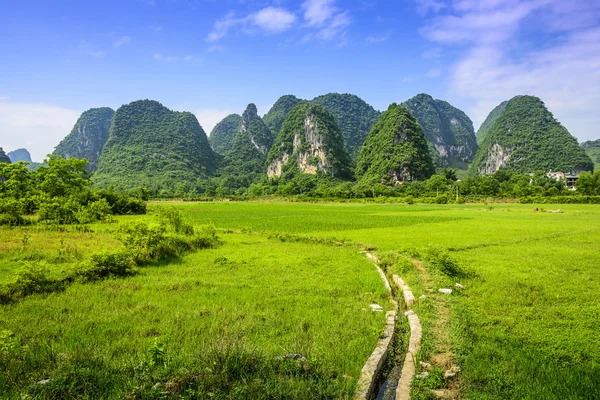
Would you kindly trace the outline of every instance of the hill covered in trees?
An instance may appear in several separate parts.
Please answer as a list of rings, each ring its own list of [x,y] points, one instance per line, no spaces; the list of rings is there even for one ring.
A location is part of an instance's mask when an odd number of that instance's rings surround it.
[[[299,173],[303,174],[322,175],[339,178],[350,178],[351,174],[350,168],[351,160],[344,144],[343,135],[332,114],[320,105],[309,102],[305,102],[295,105],[287,116],[276,140],[268,155],[267,164],[267,174],[269,178],[278,177],[291,177]]]
[[[198,180],[204,179],[217,169],[217,156],[211,149],[204,131],[193,114],[188,112],[173,112],[156,101],[140,100],[120,107],[114,115],[110,136],[99,159],[97,170],[93,177],[94,184],[100,187],[113,186],[117,189],[128,189],[142,186],[155,190],[174,187],[179,184],[196,184]]]
[[[581,145],[584,149],[586,153],[593,160],[594,166],[595,171],[600,171],[600,139],[593,141],[587,141],[582,143]]]
[[[264,115],[263,120],[265,124],[272,132],[274,137],[278,135],[282,125],[287,116],[293,107],[304,100],[300,99],[293,95],[284,95],[278,99],[268,112]]]
[[[329,93],[315,98],[311,101],[322,106],[331,113],[342,132],[347,150],[355,160],[358,155],[359,151],[369,132],[380,116],[380,112],[376,110],[370,105],[356,95],[348,94]]]
[[[433,99],[429,94],[419,94],[401,104],[409,109],[423,130],[425,137],[428,142],[431,156],[437,169],[441,169],[449,166],[454,168],[467,169],[477,150],[477,144],[472,121],[464,112],[441,100]]]
[[[64,158],[72,158],[87,159],[89,163],[87,168],[91,172],[95,171],[97,167],[97,163],[103,148],[109,137],[112,118],[115,114],[113,109],[106,107],[100,108],[93,108],[82,113],[70,133],[58,144],[53,153]]]
[[[0,163],[11,163],[11,159],[9,158],[3,149],[3,148],[0,147]]]
[[[470,168],[471,174],[491,174],[503,167],[511,169],[517,172],[526,173],[538,171],[588,171],[593,169],[593,164],[590,158],[572,135],[554,117],[539,98],[532,96],[517,96],[509,101],[504,109],[494,118],[489,131],[485,136]],[[498,106],[492,113],[499,111]]]
[[[368,185],[378,184],[391,185],[414,180],[421,180],[429,178],[434,172],[434,167],[429,152],[428,146],[422,129],[406,107],[393,103],[381,116],[370,132],[359,154],[356,170],[356,176],[361,184]]]
[[[494,108],[488,115],[486,119],[477,131],[476,136],[477,143],[480,145],[488,134],[495,121],[498,117],[500,115],[504,112],[509,101],[504,101]]]
[[[241,125],[242,116],[235,114],[230,114],[217,124],[210,133],[208,140],[213,150],[220,155],[227,153],[232,147],[234,139]]]

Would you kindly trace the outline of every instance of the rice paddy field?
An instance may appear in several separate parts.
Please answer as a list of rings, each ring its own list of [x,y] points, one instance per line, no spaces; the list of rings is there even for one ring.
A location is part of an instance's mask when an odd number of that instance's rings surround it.
[[[235,398],[311,398],[352,399],[360,370],[374,348],[385,323],[384,313],[373,313],[368,306],[376,302],[386,310],[392,308],[377,270],[358,252],[368,248],[381,258],[387,272],[400,274],[408,281],[418,299],[415,310],[421,317],[425,331],[420,360],[434,365],[428,377],[414,380],[412,398],[521,399],[600,399],[600,207],[591,205],[542,205],[549,209],[562,208],[563,213],[533,212],[534,205],[442,205],[256,203],[217,202],[213,203],[150,203],[148,216],[116,217],[116,223],[92,225],[86,230],[45,228],[41,226],[0,230],[0,282],[9,283],[24,266],[41,265],[53,276],[62,276],[93,252],[121,247],[114,233],[120,225],[139,220],[153,221],[159,208],[175,206],[193,226],[215,225],[221,245],[197,251],[173,261],[158,263],[140,269],[136,275],[93,282],[75,282],[59,291],[28,296],[0,306],[0,398]],[[445,274],[426,256],[434,250],[445,255],[461,274]],[[450,365],[460,367],[460,373],[448,380],[440,376]],[[441,286],[455,289],[450,296],[438,293]],[[453,287],[458,281],[465,289]]]

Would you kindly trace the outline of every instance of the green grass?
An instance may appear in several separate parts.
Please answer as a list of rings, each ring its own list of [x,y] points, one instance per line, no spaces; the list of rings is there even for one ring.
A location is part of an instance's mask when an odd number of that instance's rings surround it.
[[[462,369],[460,382],[465,399],[599,399],[600,387],[600,299],[600,208],[592,205],[542,205],[546,209],[563,208],[564,214],[532,213],[533,205],[432,205],[265,203],[180,203],[176,205],[194,225],[215,224],[224,243],[220,248],[199,251],[176,262],[141,269],[137,276],[69,286],[64,292],[33,296],[0,308],[0,329],[13,331],[15,347],[29,346],[0,378],[8,397],[16,398],[25,393],[53,398],[32,383],[44,379],[55,379],[56,385],[73,376],[88,376],[99,389],[73,389],[75,393],[92,393],[115,398],[127,393],[143,398],[155,398],[168,387],[210,391],[218,398],[238,398],[262,392],[258,398],[350,398],[360,369],[372,350],[384,323],[382,315],[364,311],[372,301],[389,307],[382,284],[372,266],[347,244],[352,242],[377,247],[379,254],[416,248],[421,254],[431,243],[447,251],[470,275],[459,280],[468,288],[462,295],[440,296],[436,289],[457,282],[427,264],[431,281],[425,282],[421,273],[404,262],[390,268],[406,277],[416,296],[429,295],[415,306],[425,326],[423,359],[441,350],[432,332],[436,328],[435,307],[448,307],[449,346]],[[118,217],[119,224],[92,225],[93,233],[43,231],[36,227],[0,231],[0,281],[7,281],[21,264],[42,259],[57,275],[91,252],[120,246],[110,233],[122,222],[151,218],[158,206],[153,204],[147,217]],[[166,365],[149,366],[155,337],[164,345]],[[295,352],[307,356],[307,364],[278,360],[276,356]],[[426,385],[421,385],[414,398],[428,398]],[[66,256],[58,257],[59,249],[69,246],[76,248]],[[31,235],[26,244],[21,240],[26,232]],[[275,234],[292,234],[279,240]]]

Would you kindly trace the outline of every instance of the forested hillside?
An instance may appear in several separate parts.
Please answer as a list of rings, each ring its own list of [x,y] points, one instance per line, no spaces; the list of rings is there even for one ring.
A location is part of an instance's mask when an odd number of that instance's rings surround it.
[[[592,160],[594,164],[594,171],[600,171],[600,139],[593,141],[587,141],[581,144],[584,149],[586,153]]]
[[[115,114],[109,138],[98,162],[98,168],[93,177],[94,184],[100,187],[113,186],[118,189],[128,189],[143,186],[153,190],[169,189],[181,184],[195,185],[199,181],[214,173],[217,167],[217,157],[210,147],[205,133],[194,115],[188,112],[175,112],[168,109],[158,102],[149,100],[140,100],[120,107]]]
[[[350,94],[329,93],[315,98],[311,101],[324,107],[331,113],[342,132],[347,150],[355,160],[361,148],[370,130],[380,116],[380,112],[376,110],[358,96]]]
[[[472,121],[464,112],[441,100],[437,100],[426,94],[417,95],[401,104],[409,109],[423,130],[426,139],[430,150],[430,154],[436,168],[441,169],[449,166],[461,169],[467,169],[477,150],[477,145]]]
[[[528,173],[539,171],[589,171],[593,169],[593,164],[590,158],[572,135],[554,117],[539,98],[532,96],[519,96],[510,100],[503,111],[496,117],[489,131],[483,140],[476,156],[470,168],[471,174],[492,174],[502,167],[511,169],[517,172]]]
[[[215,126],[211,132],[208,140],[213,150],[218,154],[223,155],[229,151],[232,147],[234,139],[241,125],[242,116],[236,114],[231,114],[226,117]]]
[[[357,163],[356,174],[361,183],[366,185],[381,184],[391,185],[409,181],[428,179],[434,172],[434,168],[422,129],[406,107],[393,103],[382,115],[370,132],[360,152]]]
[[[504,101],[494,108],[488,115],[486,119],[483,123],[478,130],[476,134],[477,143],[480,145],[488,134],[498,116],[502,114],[506,108],[509,101]]]
[[[58,145],[55,149],[53,154],[59,155],[64,158],[72,158],[87,159],[89,163],[87,168],[91,172],[95,171],[97,167],[97,163],[103,148],[109,137],[111,122],[114,115],[114,110],[106,107],[101,108],[93,108],[82,113],[72,130]]]
[[[11,161],[9,157],[6,154],[3,149],[3,148],[0,147],[0,163],[11,163]]]
[[[293,107],[304,100],[302,100],[293,95],[286,95],[279,98],[263,118],[264,123],[271,131],[274,137],[277,136],[285,119]]]

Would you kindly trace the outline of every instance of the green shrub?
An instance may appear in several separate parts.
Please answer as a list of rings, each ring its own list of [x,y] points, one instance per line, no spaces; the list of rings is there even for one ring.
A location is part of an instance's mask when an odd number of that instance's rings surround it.
[[[129,276],[135,274],[135,264],[131,256],[128,252],[120,251],[122,252],[108,253],[100,253],[92,255],[88,261],[80,265],[75,272],[75,275],[81,277],[85,280],[90,281],[116,276],[116,277]]]
[[[42,265],[27,264],[19,270],[16,273],[13,281],[5,285],[4,293],[3,297],[13,299],[27,296],[38,293],[47,293],[55,291],[63,287],[63,281],[52,279],[49,275],[49,270]]]
[[[163,223],[170,227],[177,233],[188,235],[194,235],[194,230],[193,226],[185,223],[184,218],[182,213],[174,207],[163,209],[160,212],[160,217]]]
[[[107,200],[103,198],[97,201],[89,203],[87,206],[83,206],[76,212],[74,214],[75,219],[81,224],[86,224],[101,221],[108,222],[112,221],[112,210]]]
[[[442,249],[435,246],[430,245],[424,253],[424,260],[428,262],[432,266],[436,268],[446,275],[453,277],[461,277],[466,275],[465,271],[460,266],[457,261],[452,258],[448,251]]]

